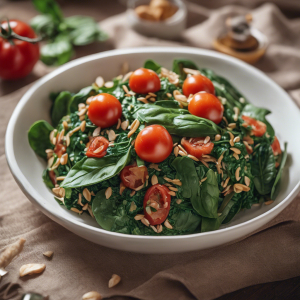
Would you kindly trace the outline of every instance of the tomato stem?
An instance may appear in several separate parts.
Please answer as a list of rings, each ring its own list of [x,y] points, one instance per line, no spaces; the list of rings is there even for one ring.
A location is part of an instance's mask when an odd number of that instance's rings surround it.
[[[1,23],[0,24],[0,37],[1,37],[8,40],[9,41],[13,44],[13,43],[12,39],[16,39],[34,44],[40,42],[42,39],[42,37],[32,38],[21,36],[17,34],[12,30],[10,26],[9,20],[8,18],[4,18],[7,20],[8,30],[4,29]]]

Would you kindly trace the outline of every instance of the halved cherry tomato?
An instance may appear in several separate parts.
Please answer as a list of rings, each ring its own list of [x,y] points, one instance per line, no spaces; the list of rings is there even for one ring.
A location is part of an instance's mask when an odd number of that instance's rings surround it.
[[[139,166],[139,167],[135,164],[127,166],[121,171],[120,176],[122,181],[124,185],[125,186],[131,189],[136,189],[142,186],[145,182],[148,175],[147,167],[143,166]]]
[[[160,184],[156,184],[149,188],[146,193],[144,197],[144,202],[143,202],[145,218],[149,221],[150,225],[157,225],[163,223],[166,219],[169,213],[170,207],[171,197],[169,193],[169,189],[165,186]],[[152,207],[157,211],[152,211],[151,208]]]
[[[243,115],[242,118],[245,122],[242,126],[246,127],[250,126],[252,127],[252,131],[251,131],[250,135],[254,135],[258,137],[260,137],[264,135],[266,131],[267,128],[266,124],[260,121],[245,115]]]
[[[171,153],[173,148],[173,144],[172,137],[164,127],[160,125],[153,125],[149,126],[140,131],[140,132],[137,136],[135,143],[135,148],[136,152],[141,159],[153,163],[157,163],[161,162],[167,158]]]
[[[200,160],[203,155],[207,155],[210,154],[214,147],[214,143],[210,142],[204,144],[205,137],[199,137],[195,138],[186,139],[188,138],[182,138],[181,143],[182,145],[188,153],[194,156]]]
[[[60,141],[58,141],[55,146],[54,151],[54,153],[60,158],[65,152],[66,154],[66,146],[64,145],[62,140]]]
[[[276,136],[275,136],[274,140],[271,146],[274,154],[274,156],[276,156],[282,153],[280,146],[279,140],[278,140]]]
[[[48,171],[49,176],[51,181],[54,186],[57,184],[56,176],[54,171],[52,170],[50,171]]]
[[[120,103],[117,98],[111,95],[106,93],[102,93],[95,96],[90,97],[91,101],[88,110],[88,116],[92,123],[93,123],[97,126],[102,128],[106,128],[111,126],[117,123],[119,118],[121,118],[122,112],[122,107]]]
[[[210,93],[203,92],[199,92],[194,95],[191,100],[188,106],[188,109],[191,114],[210,120],[217,124],[219,124],[223,118],[223,114],[224,108],[222,104],[218,98],[214,95]]]
[[[109,142],[106,138],[102,137],[95,137],[90,144],[88,149],[85,155],[89,157],[100,158],[106,155]]]
[[[155,92],[159,91],[161,87],[160,79],[156,73],[150,69],[140,68],[133,72],[133,73],[130,77],[129,82],[129,86],[132,91],[136,93],[142,94],[146,94],[150,92],[154,93]]]
[[[200,74],[198,75],[193,75],[186,78],[183,84],[183,93],[187,98],[191,94],[195,94],[202,91],[213,94],[215,93],[215,89],[213,84],[210,79]]]

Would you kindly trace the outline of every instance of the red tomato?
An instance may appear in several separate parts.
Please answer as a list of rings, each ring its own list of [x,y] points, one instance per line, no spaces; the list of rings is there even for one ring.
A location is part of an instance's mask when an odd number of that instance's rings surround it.
[[[111,126],[117,123],[119,118],[121,118],[122,112],[122,107],[120,103],[117,98],[111,95],[106,93],[102,93],[95,96],[90,97],[92,101],[91,102],[88,109],[88,116],[92,123],[93,123],[97,126],[102,128],[106,128]]]
[[[172,137],[164,127],[160,125],[153,125],[149,126],[140,131],[140,132],[137,136],[135,143],[135,148],[136,152],[141,159],[153,163],[157,163],[161,162],[167,158],[171,153],[173,148],[173,144]]]
[[[145,182],[148,175],[147,167],[143,166],[138,167],[136,164],[127,166],[121,171],[120,176],[122,181],[124,185],[125,186],[131,189],[136,189],[142,186]]]
[[[66,153],[66,147],[67,146],[63,145],[63,141],[61,140],[62,141],[58,141],[55,146],[54,151],[57,156],[60,157],[65,153]]]
[[[157,184],[149,188],[146,193],[144,197],[144,202],[143,202],[145,218],[149,221],[150,225],[157,225],[163,223],[166,219],[169,213],[170,207],[171,197],[169,193],[169,189],[165,185]],[[152,212],[151,208],[152,207],[157,210]]]
[[[56,176],[54,171],[48,171],[48,172],[50,179],[54,186],[57,184]]]
[[[88,149],[86,153],[86,156],[96,158],[100,158],[106,155],[109,142],[106,138],[102,137],[95,137],[90,144]]]
[[[133,73],[130,77],[129,82],[129,86],[132,91],[136,93],[142,94],[146,94],[150,92],[154,93],[155,92],[159,91],[161,87],[160,79],[156,73],[150,69],[140,68],[133,72]]]
[[[199,137],[195,138],[189,138],[191,139],[182,138],[181,143],[182,145],[188,153],[189,154],[194,156],[200,160],[203,155],[207,155],[210,154],[214,147],[214,143],[210,142],[204,144],[205,137]]]
[[[264,135],[266,131],[267,127],[265,123],[262,122],[248,116],[244,115],[243,114],[242,118],[245,122],[242,126],[246,127],[251,126],[252,128],[251,135],[256,135],[254,136],[260,137]]]
[[[201,93],[196,93],[192,98],[188,106],[188,109],[191,114],[210,120],[217,124],[219,124],[223,118],[223,114],[224,108],[222,104],[218,98],[212,94],[204,92],[199,92]]]
[[[213,84],[210,79],[200,74],[198,75],[193,75],[186,78],[183,84],[183,93],[187,98],[191,94],[195,94],[202,91],[213,94],[215,93],[215,89]]]
[[[271,146],[274,154],[276,156],[282,153],[280,146],[279,140],[278,140],[276,136],[275,136],[274,140]]]
[[[36,42],[35,44],[15,39],[5,39],[2,37],[0,37],[0,77],[3,79],[16,79],[24,77],[29,74],[32,70],[34,66],[39,59],[39,46]],[[30,26],[23,22],[16,20],[10,20],[9,23],[12,30],[17,34],[24,37],[33,38],[37,38],[33,30]],[[7,21],[2,22],[2,27],[6,30],[8,30],[8,25]]]

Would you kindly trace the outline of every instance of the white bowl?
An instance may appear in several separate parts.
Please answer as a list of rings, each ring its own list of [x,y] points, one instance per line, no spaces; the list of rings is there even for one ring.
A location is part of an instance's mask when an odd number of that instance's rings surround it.
[[[166,48],[156,47],[152,48],[124,49],[105,52],[78,59],[68,63],[42,78],[31,87],[22,98],[13,113],[7,128],[5,145],[7,160],[12,173],[23,192],[40,210],[53,220],[81,237],[105,246],[121,250],[148,253],[169,253],[189,251],[217,246],[242,237],[256,230],[267,223],[284,209],[296,195],[300,188],[300,140],[297,133],[300,133],[300,111],[285,91],[260,71],[249,65],[226,55],[211,51],[192,48]],[[37,120],[44,119],[50,121],[49,112],[50,106],[49,93],[64,90],[76,91],[91,84],[97,76],[102,75],[107,81],[119,74],[120,67],[124,61],[128,62],[132,70],[141,67],[146,59],[153,59],[170,70],[174,58],[184,58],[192,60],[201,67],[208,67],[230,80],[254,105],[266,107],[273,112],[268,118],[274,127],[280,142],[288,141],[288,165],[284,170],[280,194],[275,202],[271,205],[240,212],[231,223],[216,231],[189,235],[161,237],[128,235],[106,231],[100,228],[95,220],[86,215],[80,216],[58,204],[54,199],[52,194],[44,184],[41,175],[46,165],[44,161],[38,158],[29,146],[27,138],[27,131],[32,123]]]
[[[149,4],[150,1],[146,0],[128,0],[128,8],[126,14],[128,23],[130,27],[141,34],[152,37],[156,37],[164,39],[173,39],[178,38],[186,27],[187,11],[186,5],[180,0],[172,0],[171,2],[178,7],[177,11],[173,16],[169,18],[164,21],[154,22],[156,21],[150,21],[139,18],[137,14],[135,13],[134,8],[140,5]]]

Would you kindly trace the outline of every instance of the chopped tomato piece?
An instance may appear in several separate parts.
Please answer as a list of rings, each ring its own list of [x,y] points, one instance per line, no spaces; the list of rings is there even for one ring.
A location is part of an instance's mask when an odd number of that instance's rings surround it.
[[[95,137],[90,144],[88,149],[86,153],[86,156],[96,158],[100,158],[106,155],[109,142],[106,138],[102,137]]]
[[[260,121],[245,115],[243,115],[242,118],[245,122],[242,126],[246,127],[251,126],[252,128],[252,130],[250,134],[259,137],[263,136],[265,133],[267,128],[266,124]]]
[[[50,171],[48,171],[48,172],[50,179],[54,186],[57,184],[56,176],[54,171],[52,170]]]
[[[65,152],[66,154],[66,147],[67,146],[63,145],[63,141],[61,139],[60,142],[59,140],[55,146],[54,151],[54,153],[60,158]]]
[[[200,160],[203,155],[207,155],[210,154],[214,147],[214,143],[210,142],[210,141],[205,144],[204,143],[205,138],[203,137],[199,137],[195,138],[186,139],[188,138],[182,138],[181,143],[182,145],[188,153],[189,154],[194,156]]]
[[[143,166],[139,166],[139,167],[135,164],[127,166],[121,171],[120,176],[123,184],[127,187],[134,190],[144,185],[148,175],[147,167]]]
[[[279,141],[276,136],[275,136],[274,140],[271,146],[275,157],[276,156],[280,154],[281,154],[282,151],[281,150]]]
[[[169,213],[171,200],[171,197],[169,193],[169,189],[165,185],[157,184],[149,188],[146,193],[144,197],[144,202],[143,204],[144,208],[144,212],[145,218],[149,221],[150,225],[157,225],[163,223],[166,219]]]

